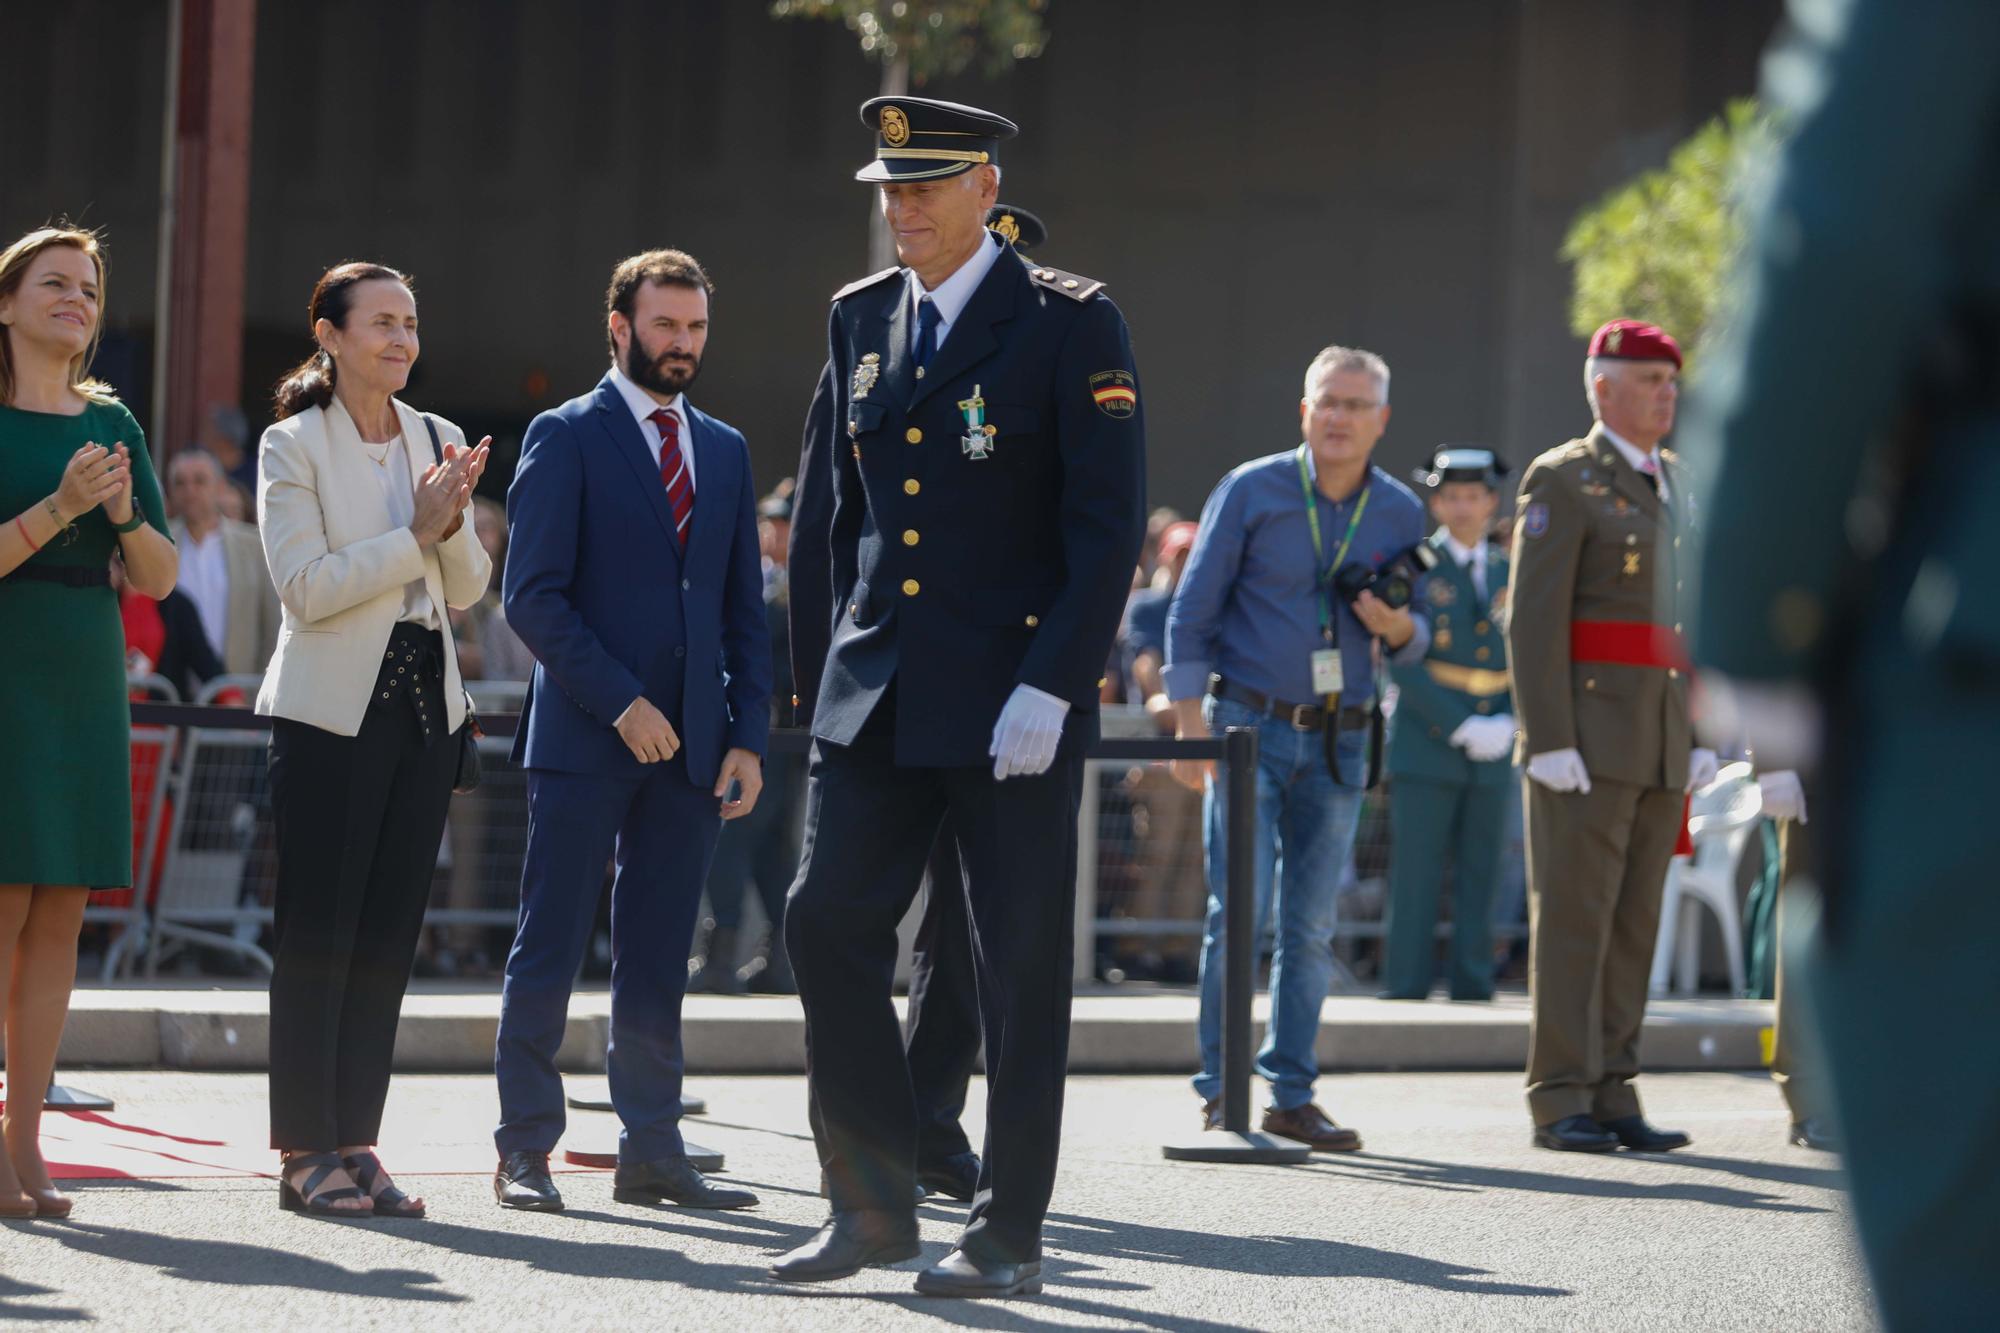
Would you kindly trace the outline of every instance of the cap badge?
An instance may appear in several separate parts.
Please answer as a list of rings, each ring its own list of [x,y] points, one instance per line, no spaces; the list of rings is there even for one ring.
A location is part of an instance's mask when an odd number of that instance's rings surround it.
[[[1018,244],[1021,234],[1019,224],[1011,214],[1002,213],[990,225],[990,229],[994,231],[1009,245]]]
[[[1618,354],[1622,341],[1624,330],[1620,328],[1614,328],[1606,334],[1604,342],[1605,351],[1613,355]],[[885,135],[887,114],[885,110]]]
[[[880,130],[883,140],[889,147],[898,148],[906,144],[910,136],[910,127],[905,113],[898,107],[891,105],[883,107],[880,113]]]

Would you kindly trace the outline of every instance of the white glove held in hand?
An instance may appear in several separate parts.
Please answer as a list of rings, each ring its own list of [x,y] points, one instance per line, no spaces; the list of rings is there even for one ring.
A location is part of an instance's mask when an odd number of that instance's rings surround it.
[[[1530,758],[1527,768],[1529,777],[1552,791],[1561,792],[1577,791],[1587,794],[1591,789],[1590,779],[1581,754],[1577,749],[1571,748],[1534,755]]]
[[[1714,781],[1718,773],[1719,763],[1716,752],[1708,748],[1696,747],[1691,749],[1687,792],[1699,791]]]
[[[1068,702],[1028,685],[1019,684],[1003,708],[995,727],[989,753],[994,759],[994,775],[997,781],[1016,775],[1039,775],[1049,768],[1055,756],[1065,718],[1070,706]]]
[[[1485,716],[1475,715],[1464,720],[1450,737],[1450,743],[1465,750],[1469,759],[1479,763],[1500,759],[1510,751],[1514,742],[1514,723],[1511,715]]]
[[[1808,822],[1806,804],[1801,782],[1796,772],[1790,769],[1759,775],[1757,781],[1760,789],[1763,813],[1775,820],[1794,820],[1802,825]]]

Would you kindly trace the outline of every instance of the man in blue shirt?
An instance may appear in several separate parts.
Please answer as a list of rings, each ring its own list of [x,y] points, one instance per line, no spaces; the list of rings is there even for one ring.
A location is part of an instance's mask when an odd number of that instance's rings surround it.
[[[1302,445],[1242,464],[1223,479],[1204,506],[1199,535],[1169,612],[1164,680],[1181,738],[1201,738],[1231,726],[1259,730],[1256,913],[1260,937],[1270,916],[1279,857],[1285,866],[1271,979],[1272,1017],[1256,1066],[1273,1087],[1262,1129],[1328,1152],[1359,1149],[1359,1135],[1336,1124],[1313,1101],[1317,1026],[1332,972],[1337,885],[1353,844],[1363,794],[1379,762],[1378,681],[1389,663],[1422,661],[1430,635],[1421,607],[1365,590],[1350,599],[1335,587],[1336,572],[1351,565],[1377,571],[1407,558],[1425,536],[1425,510],[1412,492],[1370,461],[1389,420],[1389,369],[1374,353],[1336,346],[1320,351],[1307,369],[1301,406]],[[1220,1125],[1226,797],[1207,763],[1182,762],[1175,771],[1192,786],[1206,779],[1204,842],[1210,893],[1201,967],[1201,1073],[1194,1081],[1209,1129]]]

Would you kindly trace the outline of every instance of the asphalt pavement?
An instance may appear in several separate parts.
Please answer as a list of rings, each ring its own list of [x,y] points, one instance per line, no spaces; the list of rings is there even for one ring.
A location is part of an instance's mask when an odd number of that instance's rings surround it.
[[[1159,1147],[1196,1129],[1196,1100],[1177,1077],[1072,1077],[1063,1164],[1046,1233],[1047,1292],[1038,1298],[998,1302],[939,1301],[912,1294],[915,1271],[946,1253],[966,1210],[946,1200],[921,1209],[924,1258],[817,1288],[786,1287],[764,1276],[770,1257],[809,1236],[823,1217],[800,1077],[709,1077],[690,1080],[712,1109],[689,1134],[729,1156],[725,1177],[762,1195],[757,1211],[727,1214],[615,1204],[607,1173],[559,1175],[570,1209],[559,1216],[501,1212],[483,1174],[421,1175],[421,1162],[401,1167],[402,1184],[428,1197],[430,1220],[327,1222],[277,1212],[270,1180],[220,1178],[79,1183],[71,1219],[0,1223],[0,1321],[95,1323],[105,1328],[808,1329],[1103,1327],[1214,1331],[1244,1329],[1859,1329],[1873,1326],[1835,1159],[1784,1144],[1785,1114],[1775,1088],[1759,1073],[1651,1075],[1643,1084],[1653,1119],[1694,1134],[1693,1148],[1666,1156],[1552,1154],[1531,1148],[1517,1073],[1332,1075],[1321,1083],[1321,1104],[1364,1134],[1365,1150],[1288,1168],[1165,1162]],[[120,1120],[199,1121],[223,1138],[259,1139],[266,1087],[260,1074],[98,1071],[64,1080],[118,1098]],[[399,1075],[391,1094],[390,1133],[425,1142],[482,1141],[495,1115],[490,1078]],[[609,1116],[572,1113],[572,1139],[609,1139]]]

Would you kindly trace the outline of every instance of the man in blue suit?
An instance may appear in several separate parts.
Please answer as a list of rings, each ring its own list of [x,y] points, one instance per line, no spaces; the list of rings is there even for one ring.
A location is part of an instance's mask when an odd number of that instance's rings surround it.
[[[680,251],[654,250],[619,264],[606,297],[612,368],[594,390],[534,419],[509,493],[510,541],[503,596],[508,621],[537,658],[512,757],[528,771],[529,823],[517,936],[507,963],[495,1062],[501,1102],[495,1196],[503,1206],[552,1212],[563,1208],[546,1163],[566,1124],[556,1060],[572,983],[592,928],[605,865],[615,847],[610,1093],[623,1125],[613,1197],[712,1208],[749,1208],[755,1195],[710,1186],[688,1162],[679,1129],[683,1064],[679,1022],[694,922],[721,822],[750,813],[759,793],[772,677],[749,459],[743,435],[686,402],[706,345],[710,281],[696,260]]]

